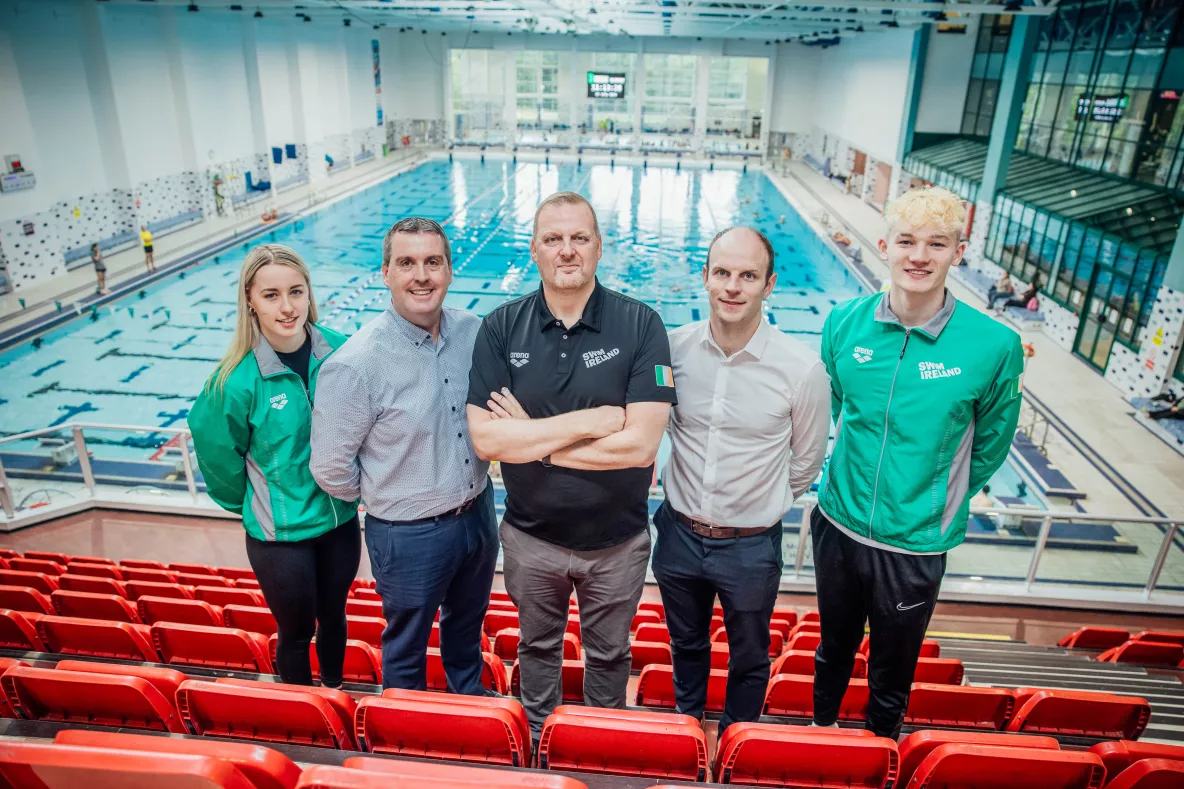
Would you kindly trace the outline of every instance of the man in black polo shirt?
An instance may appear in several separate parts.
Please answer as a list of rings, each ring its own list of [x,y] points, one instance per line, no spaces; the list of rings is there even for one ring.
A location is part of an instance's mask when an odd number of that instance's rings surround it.
[[[543,283],[537,292],[503,304],[484,318],[475,346],[467,408],[473,444],[480,458],[500,461],[508,496],[501,531],[505,587],[519,610],[521,695],[535,738],[561,698],[562,647],[572,589],[577,592],[585,666],[584,695],[588,706],[623,708],[631,663],[629,632],[643,586],[650,552],[647,497],[657,452],[675,397],[665,325],[652,307],[601,286],[594,275],[603,247],[592,206],[577,193],[559,192],[545,199],[536,211],[531,250]]]

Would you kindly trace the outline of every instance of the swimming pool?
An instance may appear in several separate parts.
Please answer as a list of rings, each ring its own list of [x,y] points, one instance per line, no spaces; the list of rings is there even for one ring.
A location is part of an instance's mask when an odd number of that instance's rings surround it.
[[[862,293],[859,282],[802,220],[764,173],[676,167],[462,160],[433,160],[284,226],[259,239],[290,245],[309,263],[322,323],[349,334],[382,312],[390,297],[380,278],[382,237],[390,224],[407,215],[423,215],[444,222],[453,244],[454,279],[445,303],[484,315],[502,302],[539,286],[528,248],[534,211],[542,197],[562,189],[586,194],[596,208],[605,243],[598,274],[602,283],[650,303],[670,328],[706,317],[708,309],[699,274],[710,240],[721,228],[740,223],[759,226],[775,246],[778,283],[766,306],[769,322],[817,349],[824,318],[834,304]],[[167,427],[182,425],[194,398],[229,342],[234,323],[237,276],[247,245],[203,261],[174,276],[42,336],[40,344],[27,343],[0,355],[0,436],[72,421]],[[87,441],[102,458],[144,458],[169,438],[166,434],[95,436]]]

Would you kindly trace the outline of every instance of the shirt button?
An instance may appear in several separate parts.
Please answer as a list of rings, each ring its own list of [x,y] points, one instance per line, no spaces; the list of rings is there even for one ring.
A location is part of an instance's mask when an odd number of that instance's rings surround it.
[[[470,460],[469,459],[465,459],[465,464],[469,464],[470,462]]]
[[[459,432],[458,433],[458,438],[463,438],[463,434]]]
[[[475,485],[471,484],[469,486],[471,490],[472,488],[473,490],[474,486]]]
[[[453,413],[454,412],[456,411],[456,407],[454,405],[452,408]]]
[[[449,379],[445,378],[444,381],[444,382],[446,385],[449,381]]]
[[[566,353],[561,353],[561,358],[566,358]]]
[[[561,337],[565,340],[568,339],[568,334],[567,336],[566,334]]]
[[[557,326],[561,326],[562,325],[561,321],[557,320],[556,323]]]

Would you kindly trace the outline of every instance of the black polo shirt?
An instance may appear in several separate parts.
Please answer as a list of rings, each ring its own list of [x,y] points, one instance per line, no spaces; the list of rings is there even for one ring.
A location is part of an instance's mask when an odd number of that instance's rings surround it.
[[[648,305],[601,286],[598,280],[580,320],[568,329],[552,315],[540,290],[503,304],[485,317],[477,336],[470,376],[468,403],[485,409],[491,392],[507,386],[531,418],[542,418],[605,405],[622,407],[635,402],[676,403],[668,338],[660,316]],[[500,465],[507,492],[505,520],[509,524],[540,539],[573,550],[596,550],[616,546],[648,528],[648,493],[654,467],[599,471],[576,470],[534,463]]]

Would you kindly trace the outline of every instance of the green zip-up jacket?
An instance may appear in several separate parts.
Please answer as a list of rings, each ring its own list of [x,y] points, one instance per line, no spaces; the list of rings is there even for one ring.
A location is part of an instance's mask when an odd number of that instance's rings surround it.
[[[888,292],[859,298],[835,306],[825,322],[820,353],[832,381],[832,410],[836,428],[832,454],[820,488],[819,505],[824,515],[858,540],[891,549],[923,553],[946,552],[964,540],[970,500],[1005,461],[1017,426],[1022,392],[1023,353],[1019,336],[1013,330],[957,300],[947,291],[943,308],[925,324],[907,330],[889,307]]]
[[[311,350],[308,393],[299,375],[288,368],[262,336],[252,352],[237,365],[220,393],[207,384],[187,416],[199,464],[210,497],[224,509],[242,516],[247,533],[258,540],[288,542],[309,539],[325,533],[356,515],[358,503],[336,500],[318,487],[309,469],[312,403],[319,366],[347,337],[318,325],[310,324]]]

